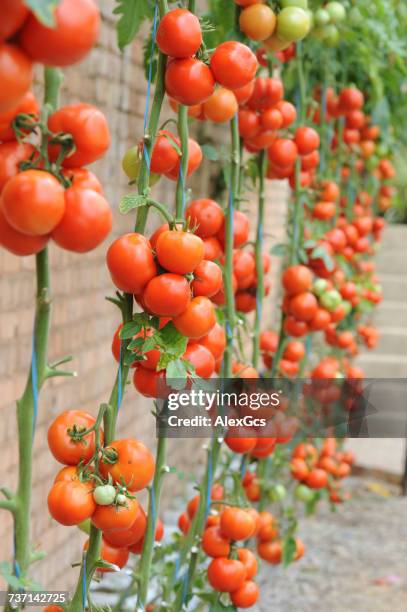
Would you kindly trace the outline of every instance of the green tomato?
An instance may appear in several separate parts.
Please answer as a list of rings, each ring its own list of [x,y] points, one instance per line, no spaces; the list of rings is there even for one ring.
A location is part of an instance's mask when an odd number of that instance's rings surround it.
[[[280,4],[282,8],[291,7],[296,7],[304,9],[308,9],[308,0],[280,0]]]
[[[312,500],[314,496],[314,492],[307,486],[302,484],[299,484],[295,489],[294,494],[297,499],[306,503],[311,501]]]
[[[85,519],[85,520],[78,524],[77,525],[78,529],[85,533],[89,535],[90,533],[91,527],[91,523],[90,519]]]
[[[311,25],[311,20],[309,14],[303,9],[296,7],[288,7],[279,12],[277,19],[277,33],[278,37],[286,41],[295,42],[303,39],[309,32]]]
[[[138,146],[134,146],[127,150],[125,154],[122,159],[122,167],[125,173],[130,181],[134,181],[138,178],[140,171],[142,158],[141,157],[140,151]],[[152,173],[150,174],[149,183],[150,187],[154,186],[160,179],[162,177],[158,174]]]
[[[98,505],[106,506],[112,504],[115,499],[116,495],[116,489],[111,485],[100,485],[95,488],[93,492],[93,496],[95,501]]]
[[[311,36],[316,39],[320,41],[321,41],[324,39],[325,35],[325,28],[323,27],[315,27],[311,32]]]
[[[346,315],[347,315],[351,312],[352,308],[352,304],[348,301],[344,300],[342,301],[342,305],[344,309]]]
[[[313,287],[313,291],[315,295],[320,296],[326,292],[327,290],[328,284],[327,280],[320,278],[314,282]]]
[[[351,25],[353,26],[357,26],[362,24],[364,20],[362,14],[357,6],[353,6],[350,10],[348,14],[348,18]]]
[[[330,21],[330,16],[327,10],[320,8],[315,12],[314,17],[315,24],[318,26],[323,26],[327,25]]]
[[[275,501],[282,501],[286,496],[286,489],[284,485],[280,484],[277,484],[272,487],[271,492],[271,496],[274,502]]]
[[[325,10],[329,13],[331,22],[334,24],[336,24],[344,21],[346,17],[346,11],[343,5],[338,2],[330,2],[325,6]]]
[[[126,495],[122,494],[118,494],[116,500],[119,505],[127,505],[127,499]]]
[[[324,27],[325,32],[324,37],[324,42],[330,47],[335,47],[339,43],[340,37],[339,32],[336,26],[332,24],[328,25]]]
[[[332,289],[327,291],[320,296],[321,305],[329,311],[334,311],[339,305],[342,301],[341,295],[336,289]]]

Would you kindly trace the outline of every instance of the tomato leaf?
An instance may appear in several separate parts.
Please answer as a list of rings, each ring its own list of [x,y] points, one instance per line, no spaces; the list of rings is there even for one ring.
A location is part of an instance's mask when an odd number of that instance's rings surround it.
[[[203,144],[202,146],[201,144],[201,149],[204,156],[211,161],[218,161],[219,159],[219,154],[215,147],[213,145],[207,144]]]
[[[154,9],[152,3],[148,2],[148,0],[116,0],[117,5],[113,11],[114,14],[119,15],[119,19],[117,23],[117,33],[118,47],[122,50],[133,41],[140,28],[140,27],[145,19],[152,19],[154,14]]]
[[[282,560],[284,567],[287,567],[294,559],[296,552],[296,542],[294,537],[290,535],[290,536],[283,539],[282,552]]]
[[[122,197],[119,205],[119,209],[122,214],[126,214],[132,210],[146,205],[147,203],[147,199],[144,195],[134,194],[127,194]]]
[[[126,323],[122,328],[120,331],[119,336],[122,340],[133,338],[134,335],[138,333],[141,329],[141,326],[139,322],[137,322],[131,321],[133,322]]]
[[[275,255],[279,257],[281,257],[285,256],[287,249],[287,245],[282,243],[280,243],[273,246],[270,251],[270,254]]]
[[[176,359],[169,362],[166,367],[166,380],[171,380],[171,387],[175,389],[184,389],[185,381],[187,380],[188,370],[184,361],[180,359]]]
[[[51,27],[55,26],[55,10],[59,3],[60,4],[61,0],[24,0],[24,4],[33,12],[38,20],[46,26]]]

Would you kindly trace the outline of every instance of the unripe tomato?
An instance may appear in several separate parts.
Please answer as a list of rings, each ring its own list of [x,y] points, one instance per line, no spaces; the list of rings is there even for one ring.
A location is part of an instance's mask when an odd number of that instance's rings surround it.
[[[143,300],[147,308],[154,314],[158,316],[171,317],[180,315],[186,311],[191,299],[191,292],[189,284],[185,277],[177,274],[169,273],[165,273],[154,277],[148,283],[145,288],[143,294]]]
[[[195,105],[206,101],[212,94],[214,90],[215,82],[213,75],[210,68],[206,64],[199,60],[191,58],[185,59],[175,59],[170,61],[167,66],[165,78],[165,83],[167,94],[181,104],[189,106]]]
[[[220,206],[214,200],[208,199],[199,199],[190,202],[190,203],[186,210],[186,219],[190,221],[190,226],[195,229],[196,235],[202,238],[205,238],[213,236],[217,234],[221,227],[224,219],[224,213]]]
[[[277,35],[282,39],[290,42],[295,42],[303,39],[309,32],[311,25],[310,15],[304,9],[293,6],[291,7],[283,8],[279,13],[277,19]]]
[[[74,480],[68,481],[61,480],[54,483],[49,493],[47,501],[50,514],[57,521],[63,525],[69,526],[78,524],[92,516],[96,509],[96,504],[93,498],[92,493],[93,484],[90,482],[82,482],[78,479]]]
[[[10,179],[6,184],[2,193],[2,206],[5,218],[10,225],[19,232],[32,236],[40,236],[48,234],[58,225],[64,215],[65,207],[64,189],[55,177],[48,172],[30,169],[20,173]]]
[[[66,168],[74,168],[80,166],[87,165],[92,163],[104,155],[110,144],[110,137],[108,124],[105,115],[96,107],[92,105],[83,103],[80,103],[67,106],[61,108],[51,115],[48,121],[48,126],[51,131],[55,133],[64,132],[71,134],[75,145],[75,151],[63,160],[62,165]],[[50,158],[55,162],[60,152],[60,145],[49,145],[49,152]]]
[[[216,89],[209,99],[203,103],[203,112],[206,119],[218,123],[223,123],[231,120],[238,110],[238,102],[233,92],[225,88],[221,87]]]
[[[118,548],[130,546],[134,545],[142,539],[145,533],[147,525],[147,518],[145,512],[139,503],[137,507],[136,517],[131,526],[127,529],[105,532],[103,535],[105,541],[112,546]]]
[[[89,429],[95,424],[95,420],[93,416],[85,412],[77,410],[70,410],[62,413],[52,422],[48,430],[48,444],[51,452],[58,462],[68,465],[76,465],[82,462],[87,463],[92,457],[95,451],[95,434],[93,431],[81,437],[77,435]],[[103,442],[103,435],[101,430],[101,439]]]
[[[61,221],[53,231],[51,237],[60,247],[74,252],[83,253],[92,250],[101,244],[109,234],[112,227],[113,217],[109,204],[105,198],[95,191],[73,186],[65,191],[65,211]]]
[[[253,581],[246,580],[238,589],[232,592],[230,596],[233,604],[238,608],[249,608],[253,606],[257,601],[260,593],[259,588]]]
[[[133,146],[127,150],[122,159],[122,168],[125,173],[131,182],[138,178],[140,171],[142,159],[142,152],[139,146]],[[151,172],[149,179],[149,187],[153,186],[161,179],[160,175]]]
[[[325,8],[319,8],[314,14],[314,22],[316,25],[321,27],[327,25],[330,21],[331,18],[329,13],[328,12]]]
[[[320,296],[320,301],[321,305],[329,311],[333,311],[340,305],[342,301],[342,297],[340,293],[335,289],[330,289],[332,290],[327,291]]]
[[[298,7],[304,9],[304,10],[308,8],[308,0],[280,0],[280,4],[282,8],[291,7]]]
[[[95,488],[93,492],[93,495],[95,503],[101,506],[107,506],[113,503],[116,496],[116,489],[111,485],[108,484],[104,485],[100,485]]]
[[[117,238],[110,246],[107,252],[106,261],[113,283],[121,290],[129,293],[140,294],[148,282],[157,274],[157,270],[150,244],[146,238],[140,234],[134,233],[130,233]]]
[[[171,171],[175,166],[179,160],[179,154],[176,147],[180,148],[180,142],[177,137],[167,130],[161,130],[158,134],[151,153],[150,168],[151,172],[159,174],[164,174]]]
[[[174,230],[169,230],[162,233],[159,237],[156,244],[156,256],[161,266],[167,270],[176,274],[183,275],[194,271],[204,258],[204,244],[200,237],[189,232]]]
[[[259,41],[265,40],[271,36],[275,29],[277,20],[275,14],[269,6],[262,4],[253,4],[242,11],[239,17],[239,22],[240,28],[249,39]]]
[[[222,592],[231,592],[235,591],[243,585],[246,575],[246,570],[243,564],[239,560],[233,559],[229,559],[225,557],[219,557],[212,560],[208,568],[208,580],[211,586],[216,590]]]
[[[110,475],[115,483],[125,485],[129,491],[138,491],[146,487],[150,482],[153,476],[155,464],[153,456],[151,452],[141,441],[134,439],[122,439],[113,442],[106,448],[100,462],[100,472],[106,479]],[[108,453],[110,456],[108,461],[106,456]]]
[[[190,338],[194,338],[198,339],[208,334],[215,324],[216,322],[216,317],[214,308],[212,303],[208,298],[199,296],[192,299],[184,312],[173,319],[173,323],[180,333]]]
[[[0,40],[3,41],[13,36],[21,27],[29,14],[29,10],[24,4],[22,0],[2,0],[2,6],[1,4],[2,11],[0,27]]]
[[[228,41],[218,45],[211,58],[210,66],[215,78],[220,84],[229,89],[237,89],[243,87],[252,81],[255,75],[258,64],[256,57],[250,49],[245,45],[236,41]]]
[[[28,114],[33,115],[35,119],[37,119],[39,109],[37,101],[34,95],[31,91],[27,91],[23,98],[7,112],[0,113],[0,141],[3,142],[15,141],[15,133],[12,126],[14,119],[20,114]]]
[[[125,566],[128,560],[129,556],[129,549],[126,547],[120,548],[112,546],[102,537],[102,542],[100,554],[101,559],[107,562],[115,565],[121,569]],[[109,573],[115,570],[104,568],[98,568],[98,571],[102,573]],[[89,546],[89,540],[87,540],[84,545],[84,550],[87,550]]]
[[[9,111],[18,104],[31,86],[33,77],[33,70],[31,61],[20,48],[14,45],[5,43],[0,43],[0,80],[1,84],[0,93],[0,113]]]
[[[194,296],[202,296],[211,297],[217,293],[222,288],[222,270],[216,263],[208,260],[204,260],[194,269],[194,279],[191,285],[192,291]]]
[[[202,34],[199,19],[192,13],[185,9],[177,8],[166,13],[159,23],[156,37],[157,45],[163,54],[176,58],[187,58],[195,55],[202,43]]]
[[[98,8],[94,0],[63,0],[55,7],[55,25],[51,27],[44,26],[32,13],[27,20],[20,35],[20,43],[25,52],[35,61],[50,66],[69,66],[82,60],[92,48],[98,37],[100,25],[100,16]]]
[[[41,236],[29,236],[16,230],[7,222],[0,207],[0,245],[12,253],[19,256],[27,256],[36,254],[44,249],[49,239],[49,235]]]
[[[303,484],[300,484],[295,488],[294,493],[295,497],[300,500],[307,503],[311,501],[314,497],[314,492],[307,486]]]
[[[121,505],[115,505],[111,504],[107,505],[98,505],[91,519],[93,525],[99,529],[109,532],[113,532],[131,528],[136,518],[139,504],[135,499],[130,498],[126,498],[125,504]]]
[[[277,31],[275,31],[272,36],[264,41],[262,42],[267,50],[277,53],[285,50],[289,48],[292,43],[286,39],[282,39],[277,33]],[[278,20],[277,23],[278,26]]]
[[[325,5],[325,10],[329,13],[330,21],[334,24],[340,23],[345,20],[346,16],[346,11],[343,5],[338,2],[333,1],[329,2]]]
[[[210,351],[206,348],[198,343],[194,343],[189,345],[182,358],[187,361],[194,367],[196,375],[202,378],[210,378],[214,372],[215,368],[215,359]]]

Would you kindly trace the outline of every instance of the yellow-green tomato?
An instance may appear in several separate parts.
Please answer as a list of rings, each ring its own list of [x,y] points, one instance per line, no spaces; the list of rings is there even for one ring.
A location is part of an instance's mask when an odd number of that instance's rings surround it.
[[[328,285],[328,283],[326,279],[319,278],[314,282],[313,287],[312,289],[315,295],[320,296],[327,291]]]
[[[91,527],[91,523],[90,519],[85,519],[85,520],[78,524],[77,525],[77,526],[79,529],[80,530],[86,534],[90,534]]]
[[[141,164],[141,158],[140,151],[138,146],[133,146],[127,150],[125,154],[122,159],[122,167],[125,173],[130,180],[134,180],[138,178],[140,170]]]
[[[280,0],[280,4],[282,8],[291,7],[298,7],[303,9],[307,9],[308,7],[308,0]]]
[[[282,501],[286,496],[286,489],[284,485],[280,484],[275,484],[271,489],[271,496],[274,502],[275,501]]]
[[[320,301],[321,305],[329,311],[332,311],[336,309],[342,301],[342,297],[340,293],[334,289],[324,292],[320,297]]]
[[[304,502],[309,502],[313,499],[314,495],[314,493],[310,488],[305,485],[301,484],[299,484],[295,489],[294,494],[296,498]]]
[[[304,9],[296,7],[288,7],[279,12],[277,19],[277,33],[278,37],[287,41],[294,42],[301,40],[306,36],[310,29],[311,25],[311,20],[309,14]]]
[[[335,25],[331,24],[330,24],[324,27],[324,42],[330,47],[335,47],[339,43],[340,37],[338,29]]]
[[[107,485],[100,485],[95,488],[93,492],[93,497],[96,503],[100,505],[106,506],[112,504],[115,499],[116,495],[116,491],[113,485],[105,484]]]
[[[346,11],[344,7],[341,3],[333,1],[328,3],[325,7],[325,10],[329,13],[331,22],[334,24],[336,24],[344,21],[346,17]]]
[[[327,10],[320,8],[315,12],[314,17],[314,21],[317,26],[323,26],[327,25],[330,21],[330,16]]]

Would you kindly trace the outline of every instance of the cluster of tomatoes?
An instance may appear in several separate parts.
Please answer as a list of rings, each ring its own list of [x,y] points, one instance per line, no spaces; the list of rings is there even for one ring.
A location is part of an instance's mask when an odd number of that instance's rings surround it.
[[[313,497],[313,491],[326,490],[332,503],[341,503],[346,497],[341,491],[341,482],[350,475],[352,466],[354,462],[353,452],[338,450],[336,438],[326,438],[319,449],[313,444],[309,442],[304,442],[297,445],[293,451],[290,464],[291,476],[300,483],[296,490],[296,497],[306,502],[311,501]]]
[[[300,41],[309,33],[312,23],[312,16],[308,8],[307,0],[279,0],[278,12],[273,11],[270,6],[259,0],[235,0],[236,4],[242,7],[239,17],[239,27],[248,39],[255,41],[262,41],[266,49],[274,52],[284,50],[294,42]]]
[[[147,487],[153,477],[155,465],[153,456],[148,448],[137,439],[119,439],[104,447],[102,428],[98,433],[98,444],[96,433],[97,422],[90,414],[77,410],[71,410],[60,414],[51,424],[48,431],[48,442],[51,452],[57,461],[65,465],[56,476],[48,496],[48,508],[52,517],[62,525],[78,525],[87,533],[91,523],[103,532],[101,559],[106,562],[114,564],[121,568],[126,564],[130,552],[140,554],[147,525],[146,514],[136,498],[135,493]],[[156,538],[161,539],[163,532],[163,525],[158,520]],[[100,571],[113,571],[101,566]]]
[[[92,163],[104,155],[110,143],[108,124],[102,112],[92,105],[78,103],[63,107],[49,116],[45,126],[39,119],[40,111],[33,93],[29,90],[32,80],[32,63],[38,61],[53,66],[66,66],[81,60],[92,48],[99,30],[99,11],[93,0],[63,0],[55,11],[56,29],[44,27],[20,0],[6,3],[0,38],[8,40],[0,44],[0,76],[4,84],[0,106],[0,244],[12,253],[22,256],[35,254],[41,251],[51,239],[62,248],[76,252],[85,252],[95,248],[105,239],[112,227],[112,214],[100,183],[94,174],[84,167]],[[77,20],[70,17],[72,11],[79,11],[81,18]],[[82,31],[86,22],[86,33]]]
[[[312,36],[322,41],[327,45],[333,47],[337,45],[340,40],[340,32],[339,28],[346,18],[346,9],[342,3],[335,1],[331,1],[316,10],[313,16],[313,28],[311,32]]]

